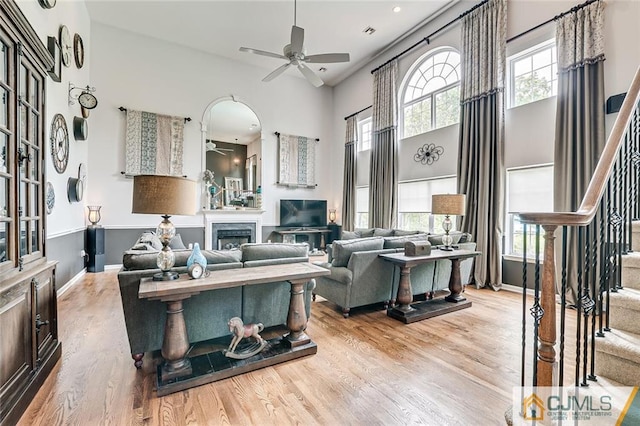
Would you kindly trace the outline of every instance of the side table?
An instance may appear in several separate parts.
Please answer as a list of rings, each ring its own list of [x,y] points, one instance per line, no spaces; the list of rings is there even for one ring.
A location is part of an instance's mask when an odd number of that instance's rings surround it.
[[[89,226],[87,229],[87,251],[88,257],[87,272],[103,272],[105,264],[105,229],[100,226]]]

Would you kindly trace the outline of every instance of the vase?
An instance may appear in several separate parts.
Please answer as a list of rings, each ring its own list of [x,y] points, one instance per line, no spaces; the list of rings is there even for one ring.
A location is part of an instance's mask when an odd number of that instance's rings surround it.
[[[194,243],[193,249],[191,254],[187,260],[187,267],[191,267],[190,266],[195,263],[198,263],[204,267],[202,268],[206,268],[207,262],[207,261],[205,257],[202,253],[199,246],[199,243]]]

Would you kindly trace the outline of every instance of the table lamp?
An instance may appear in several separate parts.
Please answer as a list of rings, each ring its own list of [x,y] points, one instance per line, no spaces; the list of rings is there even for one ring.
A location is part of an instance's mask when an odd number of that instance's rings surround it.
[[[442,239],[443,245],[444,246],[439,249],[447,251],[453,251],[452,244],[453,238],[448,234],[452,227],[452,222],[449,215],[464,215],[465,211],[465,194],[436,194],[432,196],[432,214],[446,215],[443,223],[443,227],[445,234]]]
[[[329,219],[331,224],[335,223],[336,217],[336,209],[329,209]]]
[[[101,212],[100,214],[101,206],[87,206],[88,212],[88,219],[91,223],[91,225],[89,226],[96,227],[101,227],[98,224],[101,218]]]
[[[138,175],[134,177],[132,213],[149,214],[160,214],[164,220],[156,228],[156,233],[163,246],[157,257],[157,266],[162,272],[154,275],[152,280],[161,281],[178,279],[178,273],[170,271],[175,263],[175,257],[169,245],[176,232],[175,228],[169,219],[172,215],[192,215],[196,214],[195,207],[196,182],[181,177],[153,175]]]

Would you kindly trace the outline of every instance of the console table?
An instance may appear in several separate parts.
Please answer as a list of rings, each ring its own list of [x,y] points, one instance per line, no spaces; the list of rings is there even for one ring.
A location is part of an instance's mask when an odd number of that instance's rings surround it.
[[[461,295],[462,289],[460,273],[460,260],[481,255],[479,251],[463,250],[442,251],[437,249],[432,251],[430,255],[422,256],[407,256],[402,253],[382,254],[378,256],[400,267],[400,278],[397,296],[397,304],[387,310],[387,315],[404,322],[409,323],[470,307],[473,304]],[[410,272],[411,268],[424,263],[437,261],[444,259],[451,259],[452,267],[448,288],[451,293],[443,299],[434,299],[412,304],[413,296],[411,287]]]
[[[327,235],[332,234],[333,230],[329,229],[300,228],[302,229],[288,230],[277,230],[272,232],[281,235],[284,243],[295,243],[298,235],[306,235],[315,237],[320,236],[320,244],[318,248],[325,249],[326,245],[325,241]]]
[[[316,353],[317,347],[306,334],[307,319],[305,310],[303,285],[311,279],[319,276],[331,274],[327,269],[308,263],[287,264],[215,271],[207,277],[194,280],[183,274],[179,279],[171,281],[154,281],[150,278],[141,279],[138,297],[142,299],[160,300],[167,304],[167,310],[161,354],[165,362],[158,366],[157,385],[158,396],[164,395],[289,360]],[[292,286],[286,326],[290,332],[281,338],[270,341],[271,346],[268,356],[254,355],[255,361],[251,358],[239,361],[226,358],[218,352],[216,357],[206,353],[192,358],[187,357],[190,347],[183,311],[183,301],[202,292],[217,289],[269,283],[287,281]]]

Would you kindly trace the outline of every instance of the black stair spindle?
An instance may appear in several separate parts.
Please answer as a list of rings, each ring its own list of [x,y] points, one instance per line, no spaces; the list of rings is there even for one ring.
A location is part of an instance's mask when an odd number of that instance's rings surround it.
[[[582,307],[581,303],[582,299],[581,297],[582,293],[582,261],[577,261],[577,291],[575,295],[576,300],[575,301],[577,313],[576,318],[576,352],[575,375],[575,387],[579,387],[581,359],[581,326]],[[578,259],[583,259],[584,257],[583,253],[584,249],[583,242],[583,236],[580,227],[574,227],[574,229],[577,233],[578,239]]]
[[[565,334],[566,322],[566,302],[567,280],[567,228],[565,225],[562,230],[562,246],[561,269],[561,303],[560,326],[559,358],[559,386],[563,387],[564,371]]]
[[[523,246],[522,287],[522,337],[521,372],[521,387],[525,387],[525,374],[526,342],[526,315],[527,297],[526,293],[527,287],[527,241],[528,237],[527,224],[522,224],[523,230]]]
[[[595,342],[596,326],[597,302],[599,299],[598,293],[599,285],[597,289],[595,284],[599,281],[598,266],[598,249],[600,245],[598,241],[597,225],[599,224],[598,219],[600,219],[598,213],[590,225],[592,238],[591,244],[592,246],[592,257],[591,261],[592,265],[592,275],[590,283],[590,296],[592,300],[591,323],[590,332],[591,330],[590,347],[590,373],[587,378],[592,381],[596,381],[595,368]]]
[[[535,238],[535,264],[534,271],[535,269],[534,280],[534,303],[530,310],[530,312],[534,320],[533,324],[534,326],[534,338],[532,343],[533,347],[533,369],[532,386],[537,386],[537,368],[538,354],[537,349],[538,345],[539,327],[540,321],[544,314],[544,311],[540,304],[540,260],[539,256],[540,250],[540,225],[536,225]]]

